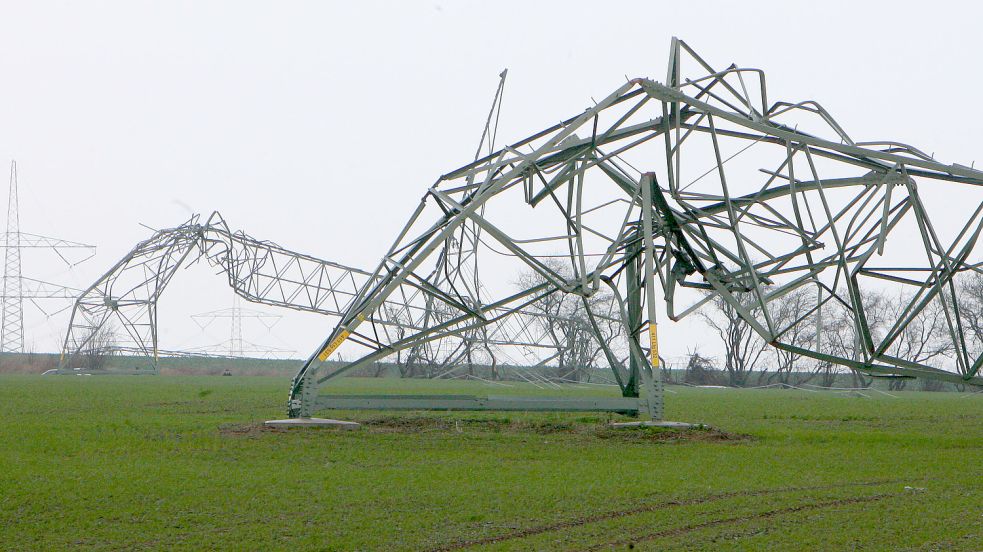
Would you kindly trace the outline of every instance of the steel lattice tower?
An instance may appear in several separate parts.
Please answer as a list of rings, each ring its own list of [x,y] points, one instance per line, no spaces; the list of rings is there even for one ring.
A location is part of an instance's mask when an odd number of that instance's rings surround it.
[[[230,349],[230,356],[242,356],[244,350],[242,334],[242,314],[239,296],[234,296],[232,311],[231,322]]]
[[[1,246],[4,250],[4,266],[2,296],[2,320],[0,330],[0,352],[24,352],[24,299],[28,300],[48,316],[55,314],[41,307],[36,300],[43,299],[73,299],[80,294],[79,290],[24,276],[22,270],[22,249],[44,249],[53,251],[69,268],[94,256],[95,246],[22,232],[20,228],[19,209],[19,196],[16,161],[11,161],[6,228]],[[62,252],[66,250],[84,250],[82,258]],[[66,306],[54,312],[60,312]]]
[[[2,305],[2,329],[0,329],[0,352],[23,352],[23,304],[19,218],[19,207],[16,162],[11,162],[6,231],[4,237],[5,248]]]
[[[295,352],[250,342],[243,338],[243,319],[248,318],[259,322],[268,330],[272,329],[280,320],[282,316],[242,307],[242,297],[237,294],[233,296],[233,307],[192,315],[191,319],[203,330],[219,319],[228,319],[230,323],[229,339],[220,343],[189,350],[190,353],[197,354],[227,356],[231,358],[246,358],[252,355],[258,355],[265,358],[275,358],[275,355]]]

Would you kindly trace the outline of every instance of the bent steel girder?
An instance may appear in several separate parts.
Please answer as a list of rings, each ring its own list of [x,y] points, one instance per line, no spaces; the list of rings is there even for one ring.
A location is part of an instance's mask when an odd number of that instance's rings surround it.
[[[154,366],[159,352],[157,348],[157,315],[156,306],[159,296],[178,268],[200,243],[203,228],[196,214],[187,223],[174,228],[156,231],[152,237],[139,243],[105,274],[76,298],[62,350],[61,363],[74,363],[76,355],[93,354],[110,354],[116,351],[138,350],[152,359]],[[117,337],[116,323],[126,334]]]
[[[251,302],[338,317],[349,308],[358,291],[373,277],[369,272],[289,250],[271,242],[259,240],[239,231],[232,232],[219,213],[215,212],[204,222],[198,214],[177,227],[159,230],[136,246],[76,299],[63,349],[62,363],[79,355],[104,354],[136,354],[146,356],[155,368],[159,356],[177,356],[176,351],[163,351],[158,348],[157,304],[165,288],[179,268],[202,259],[225,274],[234,292]],[[468,336],[468,340],[448,353],[440,354],[432,348],[418,351],[420,357],[453,365],[474,354],[476,348],[486,349],[502,344],[534,348],[552,348],[545,335],[535,331],[539,325],[527,322],[495,334],[482,333]],[[378,319],[385,332],[406,331],[408,321],[426,319],[417,310],[423,309],[409,300],[420,292],[411,285],[401,290],[403,301],[393,297],[384,303],[384,315]],[[443,316],[438,308],[432,308],[432,322]],[[528,313],[527,317],[536,318],[539,313]]]
[[[140,351],[155,363],[159,354],[157,332],[157,301],[180,266],[203,259],[226,273],[230,285],[237,294],[253,302],[334,316],[345,307],[369,275],[364,271],[287,250],[273,243],[255,239],[241,232],[232,232],[217,211],[204,221],[197,214],[180,226],[156,231],[152,237],[140,243],[77,298],[63,349],[63,357],[84,354]],[[102,331],[120,335],[104,336]]]
[[[493,330],[520,310],[535,310],[560,295],[615,297],[605,318],[616,323],[602,356],[621,382],[630,374],[623,366],[643,362],[642,329],[654,329],[654,313],[639,318],[641,305],[653,303],[656,276],[670,319],[679,319],[716,297],[733,306],[747,324],[774,346],[871,374],[926,377],[981,385],[982,336],[970,335],[961,317],[967,306],[958,292],[960,279],[982,273],[977,243],[983,222],[980,200],[983,172],[956,164],[944,164],[910,146],[896,142],[855,142],[822,106],[813,101],[769,103],[764,72],[734,65],[717,70],[682,41],[672,40],[667,80],[632,79],[581,113],[442,176],[432,186],[332,332],[299,371],[290,390],[290,415],[311,415],[319,386],[336,375],[404,350],[452,339],[477,329]],[[378,335],[383,303],[410,284],[419,292],[410,303],[447,305],[439,323],[407,325],[407,331],[368,342],[365,335]],[[899,344],[929,308],[943,313],[947,354],[931,359],[899,352]],[[776,304],[789,293],[810,293],[814,308],[791,320],[776,315]],[[365,347],[361,358],[330,372],[323,363],[347,339]],[[887,293],[902,307],[894,319],[874,321],[871,300],[878,293]],[[819,338],[807,346],[785,338],[801,323],[817,327]],[[653,268],[627,279],[627,268],[651,255]],[[833,329],[851,334],[832,340]],[[516,276],[529,273],[537,277],[520,281]]]

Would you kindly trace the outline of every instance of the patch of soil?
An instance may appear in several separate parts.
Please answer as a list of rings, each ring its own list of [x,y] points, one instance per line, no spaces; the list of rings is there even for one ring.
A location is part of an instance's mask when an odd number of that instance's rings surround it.
[[[427,416],[401,416],[397,415],[359,420],[363,427],[373,432],[390,433],[414,433],[432,431],[459,431],[470,430],[501,431],[508,428],[512,422],[506,418],[480,418],[476,419],[462,418],[446,418]]]
[[[572,422],[549,420],[524,420],[505,417],[485,418],[468,418],[403,415],[390,415],[357,420],[362,426],[361,430],[373,433],[408,434],[431,432],[462,433],[528,433],[542,435],[571,435],[594,439],[614,440],[627,443],[655,443],[668,444],[692,442],[735,444],[750,442],[756,438],[745,434],[731,433],[707,427],[680,429],[655,427],[613,428],[602,422]],[[258,436],[267,433],[282,433],[290,429],[269,427],[261,423],[246,424],[224,424],[218,428],[222,435],[234,437]]]
[[[283,433],[288,429],[268,426],[262,423],[238,424],[230,424],[221,424],[218,429],[220,434],[224,436],[235,437],[256,437],[268,433]]]
[[[652,427],[632,428],[619,428],[603,427],[595,430],[594,435],[599,438],[606,439],[615,439],[627,442],[659,442],[666,443],[689,442],[729,443],[735,444],[754,441],[755,437],[745,434],[727,432],[708,427],[680,429]]]
[[[601,439],[613,439],[626,442],[656,442],[665,443],[692,442],[740,443],[755,440],[751,435],[726,432],[706,427],[682,429],[651,427],[625,428],[613,428],[602,422],[578,422],[527,420],[504,418],[460,418],[425,416],[384,416],[359,421],[364,428],[374,432],[387,433],[409,433],[441,431],[454,432],[497,432],[551,434],[572,434]]]

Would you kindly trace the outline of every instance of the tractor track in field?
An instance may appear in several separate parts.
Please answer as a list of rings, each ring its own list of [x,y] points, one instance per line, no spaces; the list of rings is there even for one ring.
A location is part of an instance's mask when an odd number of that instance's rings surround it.
[[[813,491],[855,487],[868,487],[901,482],[900,478],[883,480],[865,481],[827,485],[791,487],[725,492],[684,499],[672,500],[605,512],[517,530],[490,537],[455,542],[429,549],[430,552],[446,552],[530,537],[551,532],[579,527],[598,522],[641,514],[667,508],[696,505],[740,497],[750,497],[791,492]],[[725,520],[713,520],[696,525],[664,530],[667,537],[677,531],[687,532],[697,530],[705,526],[739,522],[744,518],[733,518]],[[783,509],[745,517],[749,519],[779,515]],[[638,538],[642,540],[660,538],[661,534],[650,534]],[[840,502],[845,504],[858,499],[841,499],[827,505],[833,506]],[[633,541],[607,543],[603,546],[631,543]],[[894,495],[874,495],[879,499]],[[809,509],[808,505],[792,508]],[[860,497],[859,501],[865,501],[869,497]]]
[[[710,520],[703,522],[640,535],[630,539],[624,539],[595,545],[582,549],[588,551],[599,550],[612,547],[633,545],[640,542],[681,535],[711,527],[771,518],[783,515],[838,506],[874,502],[893,497],[901,496],[897,493],[888,493],[808,503],[776,509],[760,513],[721,519]]]

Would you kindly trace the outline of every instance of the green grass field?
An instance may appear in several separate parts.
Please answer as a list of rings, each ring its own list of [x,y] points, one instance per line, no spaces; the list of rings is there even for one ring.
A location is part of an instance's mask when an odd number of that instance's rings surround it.
[[[896,398],[875,394],[868,398],[796,391],[673,388],[666,401],[670,419],[708,423],[716,430],[677,432],[607,429],[607,415],[559,414],[509,414],[335,413],[331,416],[366,421],[361,430],[266,430],[261,421],[284,416],[287,379],[250,377],[48,377],[7,375],[0,378],[0,546],[10,550],[97,549],[505,550],[744,549],[983,550],[983,395],[904,392]],[[357,379],[343,381],[344,391],[387,392],[433,390],[478,394],[541,391],[516,385],[507,391],[489,384]]]

